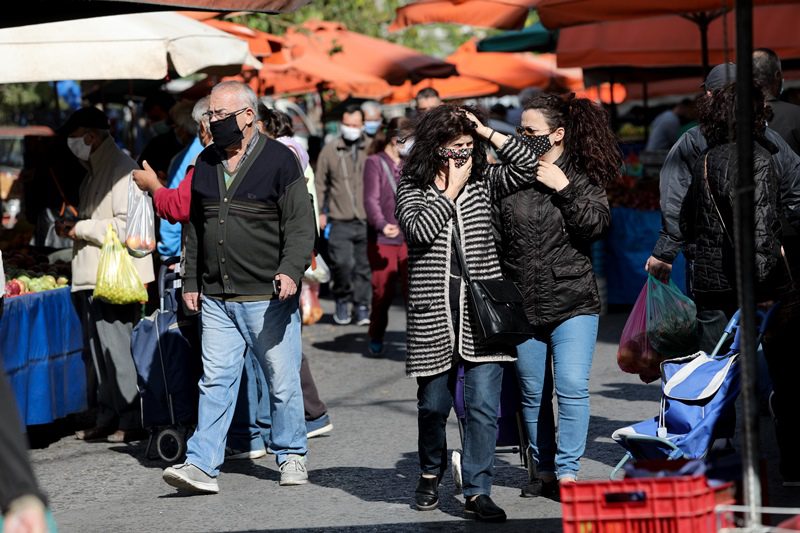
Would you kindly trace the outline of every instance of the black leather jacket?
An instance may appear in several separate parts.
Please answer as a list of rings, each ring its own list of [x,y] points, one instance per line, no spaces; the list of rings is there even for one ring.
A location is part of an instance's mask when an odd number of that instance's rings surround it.
[[[733,213],[734,191],[738,171],[737,148],[735,142],[710,148],[697,159],[692,172],[692,184],[683,205],[680,226],[685,239],[686,252],[694,261],[692,284],[696,301],[707,304],[724,303],[735,297],[736,288]],[[771,152],[777,152],[777,147],[767,142],[763,145],[754,143],[755,230],[756,274],[756,296],[759,301],[777,299],[789,279],[781,254],[781,203],[778,184]]]
[[[662,216],[662,226],[659,238],[651,254],[656,258],[671,264],[684,244],[684,237],[680,227],[680,215],[685,198],[692,182],[692,172],[696,163],[707,148],[707,143],[698,126],[687,131],[677,142],[670,151],[660,173],[660,201]],[[780,192],[782,215],[792,226],[800,227],[800,158],[775,131],[767,128],[765,137],[779,149],[771,157]],[[790,263],[800,265],[800,249],[797,261],[792,261],[792,253],[787,250],[790,255]]]
[[[571,183],[561,191],[555,192],[537,182],[501,200],[495,220],[500,239],[500,256],[505,276],[517,283],[523,295],[528,320],[536,327],[555,325],[575,316],[598,313],[600,309],[599,297],[590,259],[590,244],[602,235],[610,223],[610,213],[605,189],[578,172],[565,156],[555,163],[563,170]]]

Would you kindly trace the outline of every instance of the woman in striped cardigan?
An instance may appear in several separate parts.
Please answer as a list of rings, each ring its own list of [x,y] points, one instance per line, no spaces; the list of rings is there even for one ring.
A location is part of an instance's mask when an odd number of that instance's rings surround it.
[[[537,158],[533,150],[515,138],[508,137],[485,126],[466,108],[444,105],[427,112],[414,127],[414,145],[405,164],[397,196],[397,217],[409,247],[409,284],[407,334],[407,374],[418,381],[418,420],[421,475],[415,493],[416,505],[419,510],[435,509],[438,504],[438,485],[447,466],[446,423],[452,405],[458,364],[463,364],[465,373],[464,397],[466,410],[463,441],[462,476],[466,516],[483,520],[504,521],[507,515],[490,499],[503,362],[514,361],[514,349],[482,343],[477,337],[461,272],[465,267],[473,279],[498,279],[501,273],[491,221],[492,205],[534,178]],[[506,164],[488,165],[486,153],[489,142]],[[455,238],[460,245],[467,264],[461,265],[454,248]]]

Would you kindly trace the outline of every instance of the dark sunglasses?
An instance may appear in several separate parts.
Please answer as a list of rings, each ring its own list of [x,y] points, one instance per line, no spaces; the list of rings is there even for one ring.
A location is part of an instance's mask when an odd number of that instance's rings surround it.
[[[519,135],[532,136],[538,136],[537,130],[529,126],[516,126],[516,131]],[[551,131],[547,131],[542,134],[547,134],[552,133]]]

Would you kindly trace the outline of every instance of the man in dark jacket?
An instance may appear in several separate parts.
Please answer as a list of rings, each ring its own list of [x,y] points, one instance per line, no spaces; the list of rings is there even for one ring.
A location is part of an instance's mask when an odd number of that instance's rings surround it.
[[[258,359],[266,376],[270,392],[271,429],[270,446],[280,466],[280,485],[296,485],[308,483],[305,459],[307,448],[303,401],[300,378],[301,348],[298,286],[309,261],[315,239],[315,224],[305,181],[292,152],[282,144],[257,133],[255,124],[257,99],[251,88],[235,81],[217,84],[210,95],[210,128],[214,143],[199,154],[194,171],[189,222],[186,227],[187,237],[183,301],[191,311],[202,307],[202,354],[204,373],[200,383],[198,426],[187,446],[186,463],[165,469],[163,478],[169,485],[192,492],[217,493],[218,466],[224,461],[225,437],[230,425],[247,349]]]
[[[800,461],[791,447],[797,442],[799,422],[792,409],[784,407],[792,402],[793,378],[800,373],[800,358],[785,356],[794,352],[792,335],[800,326],[800,299],[794,290],[783,297],[779,312],[773,317],[769,333],[765,339],[766,353],[775,392],[771,402],[775,417],[781,460],[780,470],[786,484],[800,484]],[[669,280],[673,261],[684,244],[684,235],[681,226],[681,216],[687,194],[692,183],[692,172],[707,148],[707,143],[698,126],[686,132],[678,141],[669,153],[660,174],[662,226],[659,238],[644,269],[661,280]],[[767,128],[764,137],[778,149],[770,158],[778,181],[780,201],[785,221],[795,227],[800,226],[800,158],[774,129]],[[699,305],[697,317],[700,333],[700,349],[710,353],[720,337],[729,317],[719,309],[706,309]],[[704,84],[707,92],[716,91],[735,80],[735,64],[714,66]],[[796,281],[800,268],[800,261],[794,259],[792,241],[783,238],[790,269]]]
[[[352,105],[346,108],[340,125],[342,134],[324,147],[317,162],[315,183],[322,213],[319,219],[319,227],[323,232],[329,224],[327,232],[332,274],[332,291],[336,301],[334,320],[339,325],[350,324],[352,314],[357,325],[369,325],[369,303],[371,299],[371,271],[367,254],[367,226],[363,198],[363,174],[367,153],[368,143],[364,135],[364,114],[360,107]],[[352,301],[352,312],[348,307]]]
[[[800,106],[779,100],[783,85],[783,79],[780,59],[774,51],[766,48],[761,48],[753,52],[753,71],[754,81],[762,88],[768,104],[772,109],[774,116],[769,123],[769,127],[778,133],[795,152],[800,154]]]

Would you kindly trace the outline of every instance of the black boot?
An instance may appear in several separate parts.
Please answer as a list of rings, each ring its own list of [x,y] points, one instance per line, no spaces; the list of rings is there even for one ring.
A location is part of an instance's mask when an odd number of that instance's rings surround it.
[[[506,515],[504,510],[497,506],[488,495],[482,494],[473,499],[468,498],[465,504],[465,517],[488,522],[506,522]]]
[[[439,477],[430,477],[420,476],[415,492],[415,503],[418,510],[424,511],[436,509],[438,507],[439,499],[438,493]]]
[[[540,478],[532,478],[529,482],[521,491],[521,497],[528,498],[539,497],[543,497],[560,502],[560,488],[557,480],[553,479],[549,481],[544,481]]]

